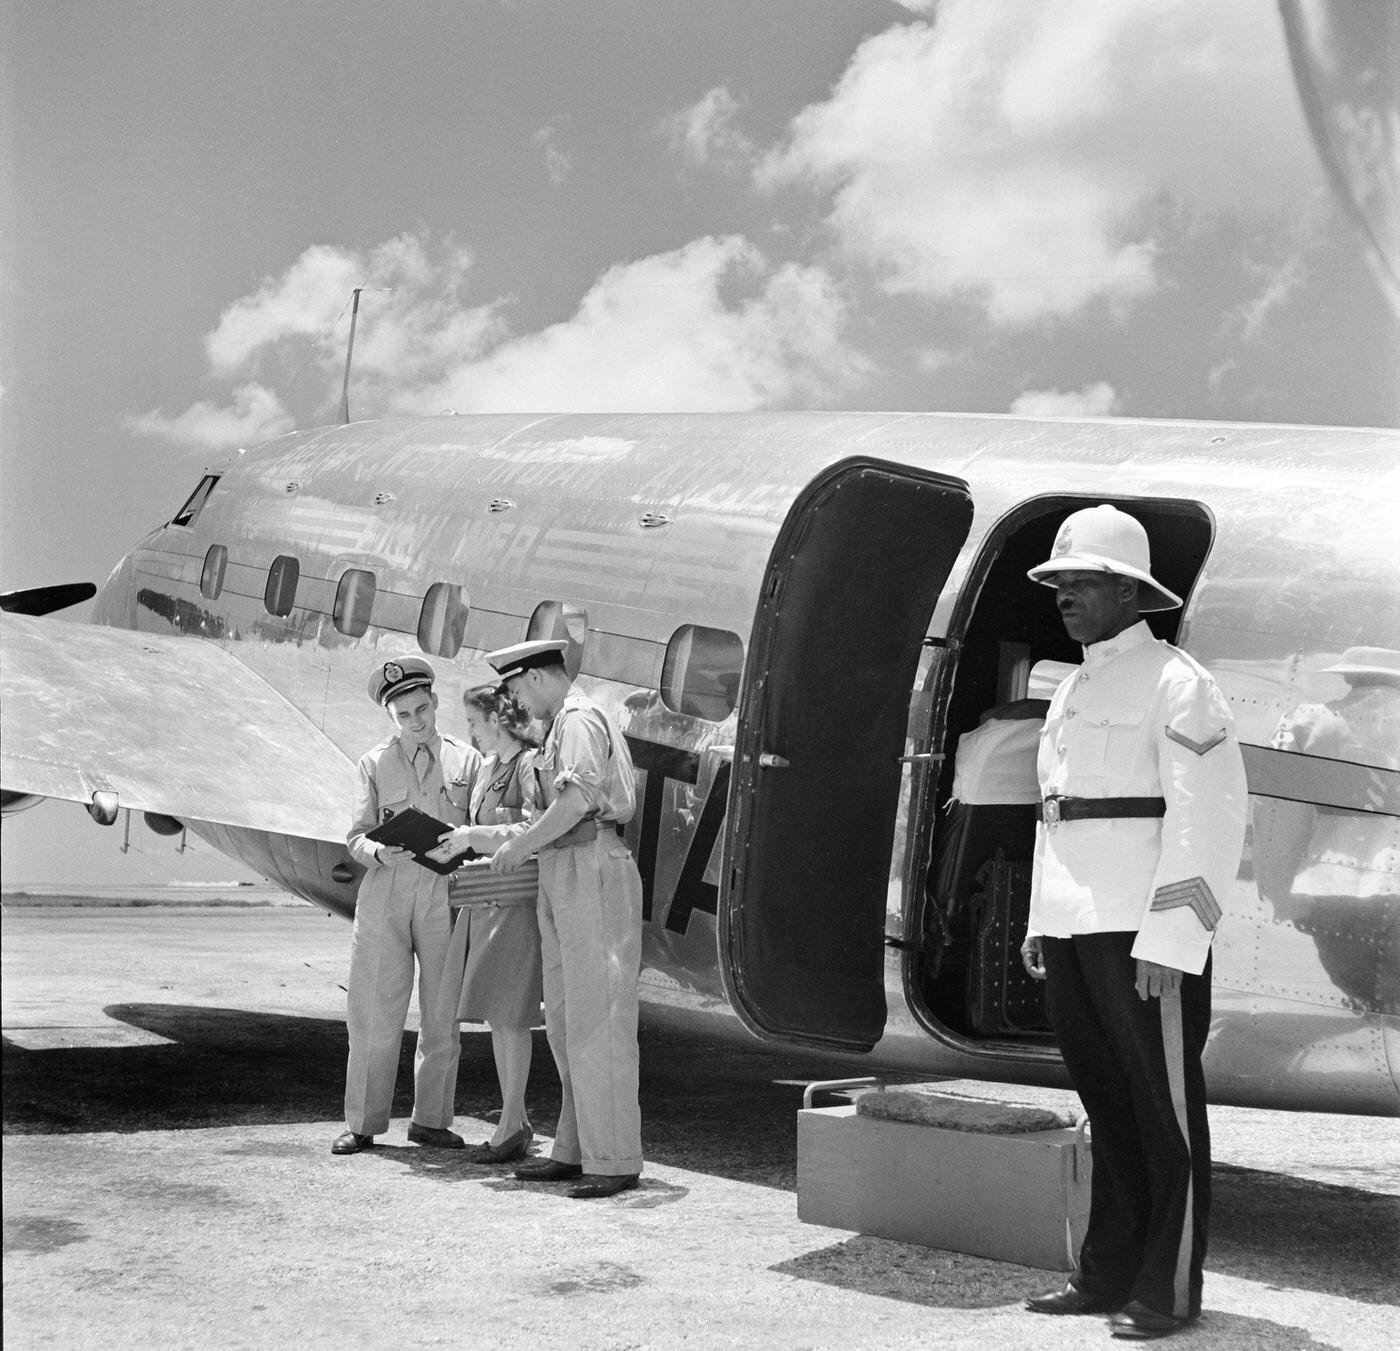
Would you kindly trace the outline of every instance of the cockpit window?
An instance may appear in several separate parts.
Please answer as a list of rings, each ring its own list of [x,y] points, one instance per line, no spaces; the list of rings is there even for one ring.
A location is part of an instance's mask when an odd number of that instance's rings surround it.
[[[209,474],[202,478],[194,491],[169,523],[178,526],[191,526],[200,513],[221,476],[217,474]]]

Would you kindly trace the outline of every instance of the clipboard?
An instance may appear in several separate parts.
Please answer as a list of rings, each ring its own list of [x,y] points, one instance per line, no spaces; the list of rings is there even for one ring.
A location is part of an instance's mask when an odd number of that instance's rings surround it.
[[[453,829],[451,825],[410,806],[400,811],[377,827],[365,833],[365,837],[377,843],[408,848],[419,865],[441,875],[452,874],[462,862],[479,856],[473,850],[460,850],[445,856],[439,837]]]

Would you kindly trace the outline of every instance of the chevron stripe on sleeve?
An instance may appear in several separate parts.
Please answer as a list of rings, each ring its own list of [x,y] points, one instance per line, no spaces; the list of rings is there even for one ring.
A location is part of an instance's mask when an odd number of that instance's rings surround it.
[[[1226,729],[1222,727],[1213,735],[1202,741],[1197,741],[1167,724],[1164,728],[1165,736],[1192,751],[1199,756],[1203,756],[1210,750],[1224,741],[1228,734]]]
[[[1222,911],[1206,881],[1200,876],[1157,888],[1150,907],[1153,912],[1165,911],[1189,905],[1205,929],[1214,931],[1222,915]]]

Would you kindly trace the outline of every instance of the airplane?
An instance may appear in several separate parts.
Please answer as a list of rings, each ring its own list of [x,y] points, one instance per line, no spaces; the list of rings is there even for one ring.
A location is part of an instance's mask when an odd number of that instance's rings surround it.
[[[1400,648],[1400,432],[1378,429],[926,413],[770,412],[690,415],[479,415],[370,421],[290,433],[208,469],[181,507],[114,567],[86,625],[52,615],[81,591],[5,595],[3,805],[11,812],[49,796],[81,803],[102,824],[134,810],[161,834],[188,830],[301,898],[348,918],[360,873],[345,849],[355,758],[386,733],[364,691],[367,671],[393,655],[419,650],[435,663],[446,728],[468,687],[495,679],[484,653],[529,638],[567,638],[569,671],[618,719],[639,770],[639,809],[626,831],[645,883],[643,1017],[733,1040],[818,1049],[865,1072],[1068,1085],[1052,1036],[1015,960],[1036,808],[955,802],[958,743],[987,710],[1030,707],[1081,659],[1046,589],[1027,581],[1069,512],[1106,501],[1137,515],[1150,537],[1154,574],[1187,602],[1147,622],[1211,669],[1234,706],[1251,792],[1251,834],[1215,941],[1214,1020],[1204,1061],[1214,1103],[1400,1116],[1400,765],[1365,743],[1344,759],[1274,745],[1285,717],[1345,691],[1331,667],[1351,647]],[[1304,923],[1288,883],[1312,850],[1309,822],[1341,814],[1380,845],[1389,882],[1331,898]],[[993,896],[982,865],[1001,856],[1000,876],[1015,883]]]

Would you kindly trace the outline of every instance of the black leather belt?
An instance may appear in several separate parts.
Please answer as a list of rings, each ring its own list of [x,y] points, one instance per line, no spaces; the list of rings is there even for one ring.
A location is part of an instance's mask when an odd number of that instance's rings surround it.
[[[1163,797],[1121,797],[1091,798],[1051,795],[1041,801],[1039,811],[1040,819],[1046,824],[1085,819],[1130,818],[1158,818],[1166,816],[1166,803]]]

